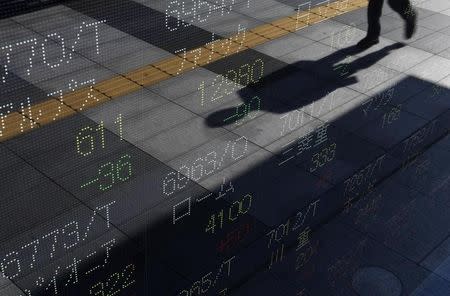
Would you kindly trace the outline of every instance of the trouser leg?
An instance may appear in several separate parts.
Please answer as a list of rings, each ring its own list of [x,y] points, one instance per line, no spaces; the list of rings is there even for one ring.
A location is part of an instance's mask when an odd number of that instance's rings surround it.
[[[412,6],[409,0],[388,0],[389,6],[396,12],[405,20],[409,19],[412,15],[414,13],[413,10]]]
[[[371,37],[379,37],[381,29],[380,22],[380,18],[382,13],[383,1],[384,0],[369,0],[368,9],[368,30],[367,35]]]

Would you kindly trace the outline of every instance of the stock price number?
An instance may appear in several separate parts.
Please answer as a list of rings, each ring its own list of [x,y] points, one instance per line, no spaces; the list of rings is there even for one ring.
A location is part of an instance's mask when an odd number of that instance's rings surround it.
[[[113,187],[114,184],[122,182],[129,180],[132,174],[131,156],[129,154],[125,154],[116,161],[114,162],[109,162],[100,166],[97,177],[81,185],[82,189],[89,186],[98,183],[98,190],[105,191]]]
[[[96,126],[85,126],[77,133],[76,138],[76,147],[77,153],[85,157],[90,155],[94,152],[96,145],[101,144],[100,145],[103,150],[106,146],[104,121],[100,121],[100,123]],[[120,113],[113,123],[117,125],[117,127],[120,140],[123,140],[123,125],[122,116]]]
[[[313,165],[309,170],[312,172],[316,171],[319,168],[323,167],[326,163],[330,162],[335,158],[336,152],[336,143],[332,143],[327,147],[325,147],[320,151],[314,154],[313,155],[311,161]]]
[[[223,228],[224,223],[233,222],[237,220],[239,216],[246,214],[250,210],[252,203],[252,195],[248,194],[238,201],[234,201],[231,206],[226,209],[222,209],[217,213],[210,216],[208,223],[204,232],[214,234],[216,230],[216,227]]]
[[[113,296],[117,295],[127,288],[134,284],[136,280],[135,279],[135,264],[129,264],[120,272],[116,272],[108,276],[107,281],[102,281],[95,284],[90,288],[89,293],[90,296]]]
[[[212,82],[210,89],[211,93],[206,95],[205,85],[205,81],[202,81],[198,89],[200,91],[201,99],[201,106],[204,106],[208,102],[214,102],[223,98],[231,94],[235,91],[241,88],[241,86],[245,87],[249,85],[258,83],[264,75],[264,63],[262,59],[257,59],[251,64],[249,63],[242,65],[237,69],[232,69],[223,75],[217,75]],[[206,102],[205,100],[206,96],[210,98]]]

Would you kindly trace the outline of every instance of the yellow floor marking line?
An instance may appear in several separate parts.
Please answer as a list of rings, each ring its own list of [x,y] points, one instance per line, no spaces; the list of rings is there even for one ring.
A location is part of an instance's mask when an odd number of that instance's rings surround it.
[[[241,32],[225,39],[216,40],[198,48],[185,52],[149,65],[144,66],[129,72],[83,88],[63,94],[60,98],[51,98],[45,101],[5,115],[0,114],[0,142],[6,141],[24,133],[76,114],[81,111],[97,106],[111,100],[131,93],[148,86],[154,85],[163,81],[245,50],[284,36],[288,34],[331,18],[364,7],[368,5],[368,0],[339,0],[328,4],[300,10],[295,14],[281,18],[270,23],[258,26],[247,31]]]

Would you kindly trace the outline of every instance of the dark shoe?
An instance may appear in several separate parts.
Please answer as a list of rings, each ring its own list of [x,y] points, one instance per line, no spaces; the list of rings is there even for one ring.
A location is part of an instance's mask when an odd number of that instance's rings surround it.
[[[408,17],[406,20],[405,37],[406,39],[410,39],[414,34],[416,30],[417,16],[417,15],[416,11],[412,10],[409,13]]]
[[[357,46],[362,49],[367,49],[374,45],[379,43],[379,41],[378,37],[373,37],[367,36],[361,40],[357,43]]]

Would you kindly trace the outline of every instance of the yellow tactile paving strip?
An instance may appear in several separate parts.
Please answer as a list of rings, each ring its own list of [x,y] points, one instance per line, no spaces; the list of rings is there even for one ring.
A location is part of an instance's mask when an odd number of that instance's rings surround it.
[[[153,85],[170,78],[245,50],[281,37],[311,25],[319,23],[332,17],[364,7],[368,5],[368,0],[340,0],[334,2],[305,9],[304,7],[297,13],[234,35],[226,39],[217,40],[200,47],[163,60],[156,63],[144,66],[122,75],[65,94],[60,98],[52,98],[19,111],[0,116],[0,143],[37,128],[65,118],[113,99],[136,91],[144,87]]]

